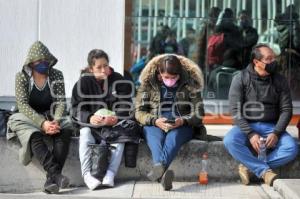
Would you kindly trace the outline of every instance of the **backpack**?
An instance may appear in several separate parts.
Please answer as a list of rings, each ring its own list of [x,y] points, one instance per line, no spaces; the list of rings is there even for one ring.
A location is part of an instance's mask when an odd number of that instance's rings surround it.
[[[1,109],[0,110],[0,137],[5,137],[7,132],[7,124],[9,116],[13,115],[12,114],[12,111]]]
[[[224,33],[214,33],[214,34],[210,36],[208,40],[207,51],[207,60],[208,66],[211,66],[215,64],[222,64],[223,60],[223,54],[225,49],[224,40]]]
[[[247,93],[251,86],[252,85],[254,85],[251,82],[251,77],[249,73],[250,72],[246,70],[248,69],[243,69],[241,72],[241,77],[243,89],[244,96]],[[274,76],[272,74],[271,79],[272,77],[272,83],[275,88],[276,92],[279,93],[283,90],[281,90],[280,82],[278,82],[274,80]]]

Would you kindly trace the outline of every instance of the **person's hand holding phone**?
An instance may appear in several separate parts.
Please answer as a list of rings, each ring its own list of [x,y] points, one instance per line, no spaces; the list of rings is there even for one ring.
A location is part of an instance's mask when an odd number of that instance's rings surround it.
[[[166,123],[167,119],[167,118],[162,117],[164,118],[159,118],[155,120],[155,126],[159,127],[161,129],[166,132],[167,132],[169,128],[171,125],[168,123]]]
[[[184,120],[181,118],[177,118],[174,120],[169,120],[165,121],[170,123],[168,124],[171,124],[171,127],[169,128],[170,130],[173,129],[177,128],[183,125],[184,124]]]

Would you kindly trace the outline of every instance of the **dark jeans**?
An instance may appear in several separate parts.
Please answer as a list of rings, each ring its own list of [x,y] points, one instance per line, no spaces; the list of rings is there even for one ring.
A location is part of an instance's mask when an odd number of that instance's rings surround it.
[[[37,158],[40,163],[43,167],[46,172],[47,172],[47,176],[55,175],[56,174],[61,173],[68,153],[70,140],[70,135],[72,135],[68,132],[65,132],[61,131],[63,132],[50,136],[40,132],[36,132],[32,134],[30,141],[31,150],[34,157]],[[49,141],[51,143],[48,143],[48,139]]]

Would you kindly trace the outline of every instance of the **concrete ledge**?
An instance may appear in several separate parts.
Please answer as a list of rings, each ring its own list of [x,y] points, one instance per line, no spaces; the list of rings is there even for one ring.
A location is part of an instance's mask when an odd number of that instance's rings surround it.
[[[196,140],[192,140],[181,148],[178,155],[171,165],[171,169],[173,169],[176,176],[175,181],[197,181],[198,173],[201,168],[201,157],[202,153],[208,151],[209,155],[209,174],[210,180],[223,182],[230,181],[238,181],[237,167],[238,163],[227,153],[221,141],[212,142],[208,142]],[[45,175],[43,170],[36,160],[32,160],[34,161],[26,167],[20,164],[18,160],[18,152],[19,146],[15,143],[7,142],[5,138],[0,138],[0,145],[1,156],[0,167],[0,192],[10,192],[17,193],[30,192],[41,189],[45,181]],[[139,146],[139,150],[137,164],[137,168],[125,168],[123,162],[116,179],[121,181],[126,180],[147,180],[146,175],[151,168],[152,162],[149,149],[145,143],[141,143]],[[79,158],[78,153],[78,138],[72,138],[69,154],[64,168],[63,173],[70,178],[72,186],[83,186],[84,184],[81,175]],[[277,171],[282,178],[300,178],[300,157],[298,156],[296,160]]]
[[[275,181],[274,180],[274,185],[273,185],[275,190],[280,193],[283,198],[288,199],[300,199],[300,192],[299,187],[300,183],[300,179],[279,179]]]

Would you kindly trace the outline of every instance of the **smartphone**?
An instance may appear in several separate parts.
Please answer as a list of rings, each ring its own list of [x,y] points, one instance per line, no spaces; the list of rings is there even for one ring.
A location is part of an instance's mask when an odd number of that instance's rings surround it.
[[[166,123],[175,124],[175,119],[169,119],[164,122]]]

